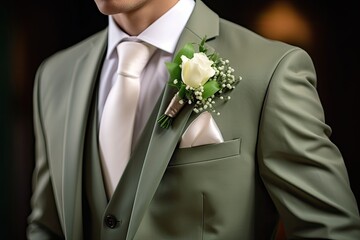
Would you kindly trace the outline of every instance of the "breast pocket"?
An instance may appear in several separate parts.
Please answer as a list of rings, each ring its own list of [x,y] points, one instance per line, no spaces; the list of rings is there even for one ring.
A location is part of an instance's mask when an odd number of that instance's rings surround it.
[[[242,197],[247,188],[245,185],[250,182],[242,178],[248,174],[248,168],[244,167],[241,157],[241,139],[234,139],[223,143],[199,146],[190,148],[186,148],[176,149],[159,185],[150,207],[151,219],[157,219],[153,221],[160,224],[152,224],[152,229],[156,225],[158,232],[165,232],[168,239],[209,239],[204,237],[218,231],[217,229],[220,223],[232,222],[240,217],[236,213],[242,214],[241,210],[234,213],[235,210],[243,200]]]
[[[240,155],[241,151],[241,139],[236,139],[227,141],[217,144],[212,144],[199,146],[188,148],[182,148],[176,149],[170,162],[168,167],[175,166],[187,164],[197,163],[224,158]]]

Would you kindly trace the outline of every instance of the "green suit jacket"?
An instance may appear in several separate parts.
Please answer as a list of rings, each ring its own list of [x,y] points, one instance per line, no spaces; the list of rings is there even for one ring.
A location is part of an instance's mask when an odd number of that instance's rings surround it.
[[[184,129],[196,116],[190,105],[185,107],[168,130],[160,129],[154,121],[163,112],[175,92],[167,86],[151,117],[140,142],[112,198],[107,201],[102,181],[100,166],[95,164],[90,170],[83,170],[88,154],[98,160],[98,149],[87,146],[86,135],[93,126],[91,122],[98,77],[107,43],[107,30],[101,31],[78,44],[56,54],[48,59],[39,67],[34,88],[34,118],[36,141],[36,166],[34,172],[32,207],[27,234],[29,239],[66,239],[79,240],[85,238],[84,232],[91,232],[92,239],[123,239],[150,240],[177,239],[181,240],[210,239],[228,240],[235,239],[270,239],[279,219],[284,223],[287,237],[294,239],[360,239],[360,223],[357,204],[349,185],[347,173],[341,154],[337,148],[329,139],[332,130],[324,123],[324,114],[316,89],[316,75],[312,61],[306,52],[299,48],[275,41],[267,40],[246,29],[220,18],[200,1],[197,1],[194,11],[187,24],[178,43],[178,48],[189,42],[200,42],[205,35],[209,39],[206,45],[230,61],[236,75],[241,75],[243,79],[231,94],[232,99],[215,107],[222,114],[214,117],[225,141],[219,144],[179,149],[178,144]],[[91,199],[90,204],[84,208],[85,199]],[[92,227],[86,226],[87,219],[91,219]]]

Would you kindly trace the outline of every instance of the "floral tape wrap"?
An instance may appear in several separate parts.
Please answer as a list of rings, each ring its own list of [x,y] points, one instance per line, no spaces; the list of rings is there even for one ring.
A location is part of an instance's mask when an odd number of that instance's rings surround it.
[[[177,114],[183,107],[185,105],[183,101],[179,96],[178,94],[175,94],[170,103],[165,112],[165,115],[170,116],[168,117],[174,118]]]

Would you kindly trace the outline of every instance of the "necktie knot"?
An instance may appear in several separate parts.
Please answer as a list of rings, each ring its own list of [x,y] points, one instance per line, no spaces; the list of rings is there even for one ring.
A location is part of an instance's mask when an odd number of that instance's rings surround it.
[[[155,51],[155,47],[146,43],[134,42],[121,42],[117,47],[118,59],[119,63],[118,64],[118,74],[125,75],[123,76],[131,77],[135,78],[140,77],[141,73],[149,60]]]

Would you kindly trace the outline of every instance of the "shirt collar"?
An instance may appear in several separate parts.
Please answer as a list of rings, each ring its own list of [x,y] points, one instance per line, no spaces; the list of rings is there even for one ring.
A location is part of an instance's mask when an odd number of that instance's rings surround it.
[[[193,0],[179,0],[177,4],[175,5],[168,11],[137,36],[130,36],[119,28],[111,16],[109,16],[108,47],[107,53],[106,57],[109,58],[111,54],[114,50],[119,42],[126,40],[140,40],[148,43],[158,48],[171,54],[173,54],[175,50],[178,40],[193,10],[195,3]],[[166,29],[166,31],[162,30]]]

